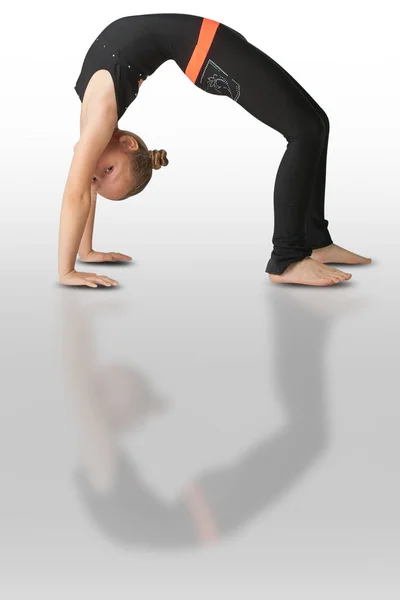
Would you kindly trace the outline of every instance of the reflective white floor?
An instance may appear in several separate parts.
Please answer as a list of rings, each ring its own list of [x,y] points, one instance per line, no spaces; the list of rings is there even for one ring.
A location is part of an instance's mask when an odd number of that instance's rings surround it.
[[[395,262],[388,248],[369,247],[374,264],[348,268],[354,279],[330,288],[273,285],[262,271],[259,247],[242,245],[243,259],[230,261],[222,245],[202,256],[200,247],[183,256],[179,246],[166,248],[164,263],[159,250],[143,247],[131,265],[98,265],[93,269],[121,280],[119,289],[62,288],[48,282],[51,264],[26,289],[21,281],[5,290],[2,319],[1,484],[1,585],[4,598],[165,598],[295,598],[397,598],[400,590],[399,555],[399,417],[398,370],[399,284],[388,276]]]

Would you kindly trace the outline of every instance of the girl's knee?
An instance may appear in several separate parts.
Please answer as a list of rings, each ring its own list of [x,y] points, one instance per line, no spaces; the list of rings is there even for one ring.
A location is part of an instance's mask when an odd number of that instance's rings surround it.
[[[318,105],[317,113],[324,124],[325,128],[325,132],[327,136],[329,133],[330,128],[330,124],[328,116],[326,112]]]
[[[329,119],[325,111],[319,105],[317,108],[309,106],[300,110],[293,109],[284,127],[278,129],[284,136],[288,142],[296,140],[300,140],[311,145],[314,143],[318,146],[326,141],[329,135],[330,125]]]
[[[299,129],[299,135],[304,139],[317,142],[323,142],[329,134],[329,120],[327,115],[321,108],[321,111],[315,111],[307,118],[301,119],[301,123]]]

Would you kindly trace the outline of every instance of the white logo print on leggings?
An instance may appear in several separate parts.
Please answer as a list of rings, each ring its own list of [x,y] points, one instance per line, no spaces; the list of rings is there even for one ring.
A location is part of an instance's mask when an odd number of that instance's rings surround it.
[[[209,59],[204,68],[199,83],[200,87],[207,92],[221,95],[225,95],[236,101],[237,101],[240,95],[240,84],[219,67],[215,62]]]

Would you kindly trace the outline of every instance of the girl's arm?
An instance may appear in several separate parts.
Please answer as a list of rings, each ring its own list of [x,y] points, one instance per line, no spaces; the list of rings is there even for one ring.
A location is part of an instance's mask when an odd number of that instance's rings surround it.
[[[95,215],[96,209],[97,193],[92,187],[91,192],[91,204],[89,214],[86,223],[85,227],[78,250],[79,258],[84,261],[89,255],[93,250],[93,235]]]
[[[58,271],[60,280],[66,280],[68,274],[75,273],[75,263],[78,250],[91,209],[91,181],[100,156],[111,138],[115,125],[115,113],[106,105],[100,105],[92,109],[90,117],[81,134],[79,141],[76,145],[74,154],[68,175],[62,201],[59,231],[59,250]]]
[[[219,535],[218,525],[206,497],[203,492],[201,486],[196,481],[192,481],[184,488],[183,495],[189,506],[189,508],[196,523],[200,539],[205,543],[213,543],[218,539]]]
[[[92,263],[97,262],[131,261],[133,257],[117,252],[101,252],[93,250],[93,235],[96,206],[97,194],[92,187],[91,194],[91,205],[85,228],[78,251],[80,261]]]

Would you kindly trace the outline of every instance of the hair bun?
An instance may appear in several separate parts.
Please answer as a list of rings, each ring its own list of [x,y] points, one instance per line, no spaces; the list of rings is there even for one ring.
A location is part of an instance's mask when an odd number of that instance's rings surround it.
[[[162,165],[163,166],[167,166],[169,162],[167,158],[167,154],[166,150],[162,149],[160,150],[149,150],[149,155],[152,161],[152,168],[155,169],[160,169]]]

